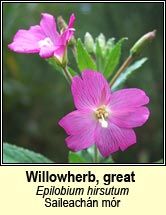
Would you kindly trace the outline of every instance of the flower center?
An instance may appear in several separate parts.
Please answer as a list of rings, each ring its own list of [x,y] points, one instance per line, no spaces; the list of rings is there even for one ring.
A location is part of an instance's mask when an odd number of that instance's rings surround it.
[[[52,47],[54,44],[53,43],[49,37],[47,37],[44,39],[39,41],[38,44],[40,48],[45,47]]]
[[[107,128],[108,126],[108,122],[107,121],[109,114],[109,110],[105,107],[107,106],[103,105],[98,108],[97,109],[95,113],[95,115],[99,122],[103,128]]]

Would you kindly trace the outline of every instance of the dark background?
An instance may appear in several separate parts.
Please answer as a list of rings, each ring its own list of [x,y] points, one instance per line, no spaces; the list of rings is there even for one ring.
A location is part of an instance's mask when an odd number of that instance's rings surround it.
[[[71,13],[75,13],[76,21],[74,26],[76,30],[75,37],[83,39],[86,32],[90,32],[95,38],[102,32],[107,38],[114,37],[118,40],[122,37],[128,37],[128,41],[123,44],[121,64],[128,55],[129,50],[139,37],[148,32],[157,29],[157,34],[155,40],[145,49],[141,57],[148,57],[148,60],[143,67],[132,76],[126,83],[125,87],[136,87],[145,90],[150,99],[149,109],[151,113],[150,118],[144,126],[135,129],[137,136],[137,143],[124,152],[118,152],[113,154],[116,163],[151,163],[161,158],[163,153],[163,10],[164,6],[163,3],[156,3],[151,3],[3,3],[3,105],[3,141],[27,148],[40,153],[58,163],[67,163],[68,149],[65,143],[66,134],[62,128],[57,125],[58,121],[66,114],[75,109],[73,103],[69,85],[61,74],[53,69],[46,61],[42,59],[36,54],[20,54],[12,52],[6,47],[12,40],[14,35],[18,29],[27,29],[32,25],[39,24],[41,17],[41,12],[48,12],[56,17],[62,15],[64,19],[68,22]],[[70,66],[75,65],[71,57]]]

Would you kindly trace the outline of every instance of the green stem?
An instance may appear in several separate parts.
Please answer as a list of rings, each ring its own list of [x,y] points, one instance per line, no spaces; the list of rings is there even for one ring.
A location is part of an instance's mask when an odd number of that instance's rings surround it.
[[[128,66],[133,60],[133,56],[131,54],[125,61],[115,75],[110,82],[109,86],[110,85],[111,88],[117,79],[121,74]]]
[[[94,163],[98,163],[98,150],[95,144],[94,146]]]
[[[64,67],[63,68],[64,72],[69,81],[72,82],[72,77],[66,66]]]
[[[76,59],[77,58],[76,53],[77,53],[77,49],[76,46],[73,46],[72,51],[75,58]]]

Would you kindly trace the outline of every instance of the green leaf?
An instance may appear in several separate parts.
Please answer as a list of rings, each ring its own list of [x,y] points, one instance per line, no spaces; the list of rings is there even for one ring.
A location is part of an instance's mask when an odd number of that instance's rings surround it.
[[[93,163],[94,151],[94,146],[96,145],[92,145],[92,146],[85,150],[79,151],[80,152],[75,152],[69,151],[69,163]],[[98,151],[98,162],[101,163],[114,163],[114,162],[111,156],[107,157],[109,158],[104,158]]]
[[[69,67],[67,68],[70,73],[72,77],[78,75],[78,73],[73,70],[73,69]]]
[[[88,163],[86,161],[82,156],[80,152],[75,152],[69,151],[69,163]]]
[[[163,159],[161,159],[155,162],[153,163],[163,163],[164,162]]]
[[[3,163],[52,163],[54,162],[50,160],[42,155],[38,153],[36,153],[27,149],[25,149],[21,147],[16,146],[8,143],[3,143]]]
[[[111,51],[110,49],[109,55],[105,57],[107,58],[106,61],[104,72],[105,77],[108,78],[112,75],[113,72],[117,65],[118,65],[121,53],[121,48],[123,41],[127,39],[128,38],[122,38],[122,39],[118,41],[112,49]]]
[[[108,40],[106,44],[105,51],[105,55],[107,59],[107,55],[108,57],[111,50],[112,50],[115,45],[115,38],[112,38],[108,39]]]
[[[93,161],[93,153],[92,155],[90,151],[89,151],[91,147],[88,147],[90,148],[77,152],[75,152],[69,151],[69,163],[92,163]]]
[[[101,158],[100,161],[102,163],[114,163],[114,161],[110,155],[108,158]]]
[[[98,152],[98,162],[101,163],[114,163],[113,158],[112,159],[111,154],[109,157],[105,158],[101,155],[99,151]],[[95,145],[92,145],[92,146],[87,149],[87,150],[89,157],[90,159],[91,157],[91,163],[93,161],[94,153],[94,149]]]
[[[52,66],[53,66],[54,69],[59,72],[62,72],[63,70],[61,66],[57,64],[57,63],[54,58],[49,58],[48,60],[47,58],[47,62]]]
[[[77,60],[78,66],[81,72],[85,69],[89,69],[96,70],[96,66],[90,55],[89,55],[87,51],[84,47],[82,41],[81,43],[81,39],[78,39],[77,44]]]
[[[104,62],[105,64],[104,59],[104,54],[102,48],[101,48],[98,40],[96,40],[96,54],[95,52],[96,56],[96,59],[97,71],[104,72]]]
[[[126,81],[131,74],[133,74],[133,72],[142,66],[147,60],[147,58],[142,58],[142,59],[137,61],[127,68],[119,77],[113,85],[112,87],[112,91],[114,91],[120,88],[122,84]]]

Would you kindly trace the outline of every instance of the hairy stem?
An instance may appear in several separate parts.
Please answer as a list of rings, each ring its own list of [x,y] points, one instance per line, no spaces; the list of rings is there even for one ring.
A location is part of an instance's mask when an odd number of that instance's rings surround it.
[[[94,146],[94,163],[98,163],[98,150],[95,144]]]
[[[130,55],[125,61],[117,72],[114,76],[110,82],[109,86],[110,84],[110,86],[111,88],[117,79],[121,74],[128,66],[132,61],[133,59],[134,58]]]
[[[70,83],[72,82],[72,77],[66,66],[64,67],[63,68],[64,72]]]

